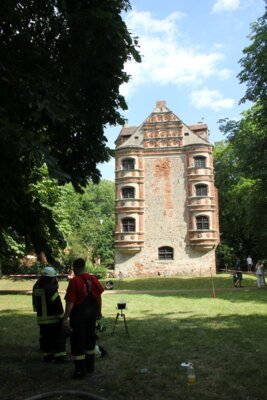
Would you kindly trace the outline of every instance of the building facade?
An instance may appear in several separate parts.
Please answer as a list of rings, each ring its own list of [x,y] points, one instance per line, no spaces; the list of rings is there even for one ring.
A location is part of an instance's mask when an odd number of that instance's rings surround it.
[[[164,101],[158,101],[154,110],[139,127],[123,127],[116,141],[116,151],[115,155],[116,165],[116,222],[115,245],[115,274],[121,272],[124,276],[183,275],[205,276],[216,272],[215,257],[215,249],[219,242],[218,203],[217,191],[214,185],[213,160],[213,147],[208,140],[208,126],[203,123],[187,126],[173,112],[168,109]]]

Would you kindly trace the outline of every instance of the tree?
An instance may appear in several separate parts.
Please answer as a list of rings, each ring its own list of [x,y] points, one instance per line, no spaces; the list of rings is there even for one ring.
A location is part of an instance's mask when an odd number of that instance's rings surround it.
[[[39,197],[33,195],[32,187],[42,180],[41,167],[46,164],[50,177],[55,178],[60,184],[70,181],[78,192],[90,181],[99,182],[100,174],[96,164],[109,160],[112,154],[106,143],[104,129],[107,124],[121,124],[125,121],[119,111],[127,108],[125,100],[119,93],[119,86],[130,78],[123,70],[124,64],[128,59],[141,60],[137,48],[137,39],[130,34],[121,16],[122,11],[128,11],[130,7],[129,0],[45,0],[5,0],[0,3],[0,125],[1,129],[0,144],[0,213],[1,239],[5,230],[11,230],[21,237],[25,237],[26,247],[33,246],[38,253],[44,250],[49,261],[53,261],[50,239],[55,238],[62,240],[51,211],[48,207],[43,207]]]
[[[234,132],[230,132],[229,139],[234,142],[244,166],[248,170],[248,174],[263,180],[267,178],[267,0],[266,2],[266,11],[257,21],[251,24],[251,33],[249,36],[251,44],[243,50],[245,56],[239,61],[242,69],[238,76],[241,83],[246,83],[246,90],[245,94],[240,102],[252,101],[255,105],[249,110],[241,122],[240,130],[236,136]],[[244,159],[250,154],[250,162],[245,166]]]
[[[266,204],[267,200],[267,116],[267,10],[262,17],[252,24],[250,38],[251,44],[243,50],[244,56],[240,61],[241,70],[238,76],[240,83],[246,83],[246,91],[240,102],[252,101],[254,103],[252,107],[243,113],[240,121],[223,120],[220,128],[227,136],[227,142],[224,149],[220,149],[217,153],[217,160],[215,164],[217,185],[219,192],[221,215],[221,225],[226,244],[231,245],[236,249],[237,241],[242,252],[253,253],[259,258],[266,258],[267,222]],[[221,163],[225,159],[225,155],[229,156],[228,164],[224,163],[223,169]],[[233,227],[231,232],[227,227],[227,222]],[[236,221],[232,225],[231,221]]]
[[[57,202],[53,208],[54,216],[58,223],[59,228],[63,232],[68,244],[67,249],[67,254],[64,258],[65,262],[70,263],[78,256],[84,256],[90,261],[94,261],[95,257],[100,256],[101,264],[105,266],[110,263],[114,263],[114,242],[115,220],[114,206],[115,198],[115,189],[114,182],[103,180],[98,184],[94,184],[90,183],[85,189],[84,194],[75,193],[73,189],[69,184],[60,189],[60,195]]]
[[[225,248],[232,249],[232,255],[245,255],[248,251],[253,254],[254,246],[253,232],[249,225],[250,217],[251,195],[254,189],[254,181],[243,176],[239,164],[238,159],[235,154],[232,144],[224,141],[215,143],[214,154],[215,184],[218,189],[219,197],[219,213],[221,240],[221,248],[219,248],[219,254],[223,253]]]
[[[237,122],[233,121],[225,121],[221,128],[228,138],[228,142],[224,145],[226,153],[229,157],[228,162],[221,165],[225,155],[223,151],[215,153],[215,168],[216,184],[219,189],[219,197],[221,213],[221,225],[223,233],[227,232],[227,223],[236,222],[226,236],[227,240],[235,247],[236,240],[240,241],[242,251],[254,254],[259,258],[266,258],[267,222],[267,215],[266,211],[267,193],[266,183],[267,179],[267,150],[264,144],[266,133],[266,127],[261,125],[258,118],[259,112],[259,105],[255,105],[250,109],[243,113],[241,120]],[[236,233],[237,222],[242,235]]]
[[[251,24],[251,31],[249,38],[252,43],[243,50],[244,56],[239,62],[242,69],[238,76],[241,83],[246,83],[247,88],[245,94],[241,100],[241,102],[249,101],[256,102],[260,101],[263,108],[261,116],[266,122],[267,98],[267,1],[266,4],[266,11],[262,17],[261,17],[255,22]]]

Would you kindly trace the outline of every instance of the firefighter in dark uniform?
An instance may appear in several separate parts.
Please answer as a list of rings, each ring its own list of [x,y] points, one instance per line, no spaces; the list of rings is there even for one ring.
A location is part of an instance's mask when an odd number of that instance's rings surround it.
[[[32,298],[34,311],[37,312],[37,324],[39,325],[40,333],[40,345],[43,355],[43,360],[47,362],[63,362],[66,357],[66,336],[62,328],[62,321],[64,316],[64,312],[58,289],[58,285],[56,277],[56,272],[54,268],[50,266],[43,268],[41,276],[35,284],[33,288]]]
[[[65,317],[64,315],[63,326],[66,329],[68,325],[68,318],[70,318],[70,325],[72,329],[71,340],[71,350],[74,358],[75,368],[73,378],[76,379],[84,378],[87,372],[91,373],[94,372],[95,344],[96,339],[95,335],[96,323],[97,318],[101,318],[101,295],[104,290],[95,275],[91,275],[85,272],[85,261],[81,257],[73,261],[73,270],[75,275],[70,279],[65,298],[66,302]]]

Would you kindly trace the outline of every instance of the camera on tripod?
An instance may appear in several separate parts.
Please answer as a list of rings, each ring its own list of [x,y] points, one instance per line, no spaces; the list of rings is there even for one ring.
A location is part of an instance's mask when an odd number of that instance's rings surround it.
[[[117,308],[119,311],[117,313],[113,329],[111,335],[113,335],[115,331],[116,325],[119,318],[123,319],[124,323],[125,330],[128,336],[129,337],[130,337],[128,327],[127,325],[125,313],[123,312],[126,308],[126,303],[124,300],[120,300],[117,304]]]
[[[122,310],[126,309],[126,302],[121,301],[117,303],[117,308],[118,310]]]

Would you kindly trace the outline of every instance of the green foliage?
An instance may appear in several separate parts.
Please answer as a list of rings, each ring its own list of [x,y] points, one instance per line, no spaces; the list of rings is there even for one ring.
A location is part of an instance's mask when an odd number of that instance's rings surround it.
[[[95,267],[92,263],[86,262],[86,272],[96,275],[99,279],[105,279],[107,276],[108,271],[107,271],[106,267],[100,265],[96,266]]]
[[[114,241],[115,219],[114,212],[115,190],[114,182],[102,180],[99,184],[89,184],[85,189],[83,194],[77,193],[69,183],[63,186],[58,186],[54,179],[49,178],[46,167],[42,167],[42,180],[30,187],[34,198],[38,196],[43,209],[47,210],[51,215],[58,233],[58,240],[54,239],[56,232],[53,237],[46,228],[44,233],[53,249],[53,253],[59,262],[56,266],[59,270],[63,269],[70,270],[74,259],[78,257],[83,257],[92,263],[96,257],[100,257],[101,265],[105,266],[114,262]],[[15,234],[12,229],[6,232],[2,232],[3,237],[1,246],[2,250],[2,262],[4,274],[21,273],[20,259],[25,255],[26,249],[25,241],[23,237]],[[26,270],[26,274],[33,272]],[[59,232],[63,232],[64,238]],[[28,246],[28,250],[33,249]]]
[[[220,128],[227,136],[227,138],[233,147],[239,170],[249,178],[257,180],[267,180],[267,130],[265,125],[262,125],[262,121],[260,115],[263,111],[263,107],[259,104],[253,106],[242,114],[241,120],[237,122],[233,121],[224,120]]]
[[[215,183],[219,191],[219,204],[220,230],[222,243],[234,249],[235,254],[245,258],[250,254],[254,257],[264,257],[265,251],[264,241],[266,240],[266,230],[264,222],[266,215],[264,195],[260,187],[260,181],[245,177],[246,173],[242,171],[238,156],[236,154],[235,146],[231,143],[215,143],[215,158],[214,162],[215,168]]]
[[[114,182],[104,180],[97,184],[89,184],[85,189],[83,194],[76,193],[69,184],[61,188],[61,192],[57,203],[54,208],[55,214],[55,218],[58,222],[59,229],[64,232],[67,243],[67,251],[62,254],[62,262],[70,267],[73,261],[77,257],[84,257],[90,262],[94,262],[95,258],[99,256],[101,265],[105,266],[110,263],[114,262],[114,242],[115,220],[114,210],[115,194],[115,187]]]
[[[266,127],[260,125],[258,117],[261,107],[255,104],[251,109],[243,113],[241,121],[237,122],[231,121],[225,121],[221,128],[228,137],[228,141],[224,143],[215,144],[215,177],[216,185],[219,189],[220,217],[222,240],[230,246],[234,248],[237,254],[245,257],[248,253],[258,258],[266,258],[267,222],[266,204],[267,198],[267,188],[265,183],[267,180],[267,148],[265,144],[267,137]]]
[[[254,102],[258,102],[260,100],[266,111],[267,103],[267,94],[266,90],[267,80],[267,9],[263,16],[261,17],[255,22],[251,24],[251,32],[248,38],[251,40],[251,44],[243,50],[244,57],[239,61],[242,69],[238,76],[241,83],[246,83],[247,87],[245,95],[241,100],[243,103],[247,100]],[[266,119],[263,112],[262,117]]]
[[[220,220],[222,239],[224,244],[234,248],[235,252],[246,257],[249,253],[257,259],[266,257],[267,225],[267,214],[266,210],[267,196],[267,90],[267,11],[263,16],[251,25],[250,45],[243,50],[244,56],[240,61],[242,69],[238,76],[241,83],[245,83],[247,88],[241,102],[250,101],[254,102],[253,106],[243,113],[240,121],[221,120],[220,130],[227,136],[227,143],[219,143],[215,145],[215,173],[216,185],[219,190]]]
[[[219,213],[221,240],[224,244],[234,249],[235,254],[246,256],[246,252],[251,250],[252,245],[251,232],[247,229],[248,223],[248,216],[250,212],[250,206],[248,203],[248,195],[252,190],[253,182],[243,177],[240,170],[238,160],[235,155],[233,147],[230,143],[222,142],[215,143],[214,154],[215,184],[218,189],[219,199]]]
[[[54,255],[55,240],[61,247],[63,243],[52,210],[40,189],[50,182],[44,179],[42,172],[43,165],[46,164],[49,176],[60,184],[71,181],[76,190],[81,191],[89,181],[98,182],[101,174],[96,164],[109,160],[113,153],[108,147],[104,131],[106,124],[115,125],[124,121],[119,111],[127,109],[126,101],[119,93],[120,85],[128,81],[129,77],[123,70],[125,62],[130,59],[140,62],[140,56],[137,50],[137,39],[132,36],[120,15],[131,7],[128,0],[99,1],[43,0],[0,1],[0,52],[1,56],[0,69],[0,126],[1,130],[0,143],[0,228],[4,232],[10,229],[25,241],[26,250],[33,247],[37,253],[44,251],[49,261],[54,262]]]
[[[221,269],[232,269],[234,263],[235,257],[235,253],[234,248],[233,248],[228,245],[221,242],[219,246],[218,246],[216,250],[218,263],[218,268]]]

